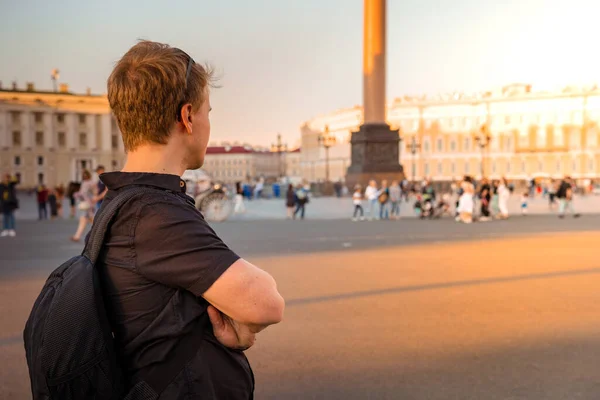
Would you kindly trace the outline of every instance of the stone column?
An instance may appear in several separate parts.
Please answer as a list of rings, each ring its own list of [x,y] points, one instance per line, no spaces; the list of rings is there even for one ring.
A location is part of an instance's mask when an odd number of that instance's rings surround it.
[[[367,124],[371,123],[382,124],[386,123],[386,112],[385,108],[386,88],[386,72],[385,68],[386,64],[386,0],[364,0],[364,7],[363,58],[363,97],[364,123]]]
[[[54,114],[50,111],[48,111],[43,113],[43,122],[44,142],[46,148],[57,148],[57,141],[54,126],[53,119],[54,121]]]
[[[12,147],[12,134],[9,129],[9,115],[8,111],[4,110],[0,110],[0,150]]]
[[[21,116],[22,126],[21,133],[22,147],[26,149],[30,149],[34,147],[35,142],[34,138],[35,132],[34,133],[33,113],[28,111],[24,111]]]
[[[78,125],[78,121],[76,117],[76,114],[72,113],[68,113],[65,115],[66,131],[66,139],[67,149],[71,150],[74,149],[78,149],[79,145],[77,129]]]
[[[96,151],[98,148],[97,142],[96,127],[96,114],[88,114],[86,117],[86,122],[88,142],[88,146],[91,151]]]
[[[366,185],[370,179],[383,180],[403,179],[403,170],[399,162],[399,131],[390,129],[386,121],[386,95],[385,91],[386,77],[386,0],[364,0],[364,14],[363,81],[363,124],[357,132],[353,132],[351,138],[351,162],[346,179],[348,187],[358,183]]]
[[[111,114],[103,114],[101,117],[101,136],[102,140],[101,147],[102,151],[109,153],[112,151],[111,147],[112,143],[111,120]]]

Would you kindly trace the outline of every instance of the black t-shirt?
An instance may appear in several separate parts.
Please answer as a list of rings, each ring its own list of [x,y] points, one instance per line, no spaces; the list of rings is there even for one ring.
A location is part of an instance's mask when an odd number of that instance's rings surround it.
[[[223,243],[194,206],[194,201],[185,194],[185,183],[176,175],[113,172],[102,175],[102,179],[109,189],[104,201],[108,204],[123,187],[134,184],[154,187],[163,190],[131,200],[120,209],[107,235],[99,269],[109,316],[115,334],[116,344],[127,374],[132,375],[143,368],[160,365],[182,337],[190,333],[197,322],[205,324],[200,347],[196,355],[164,393],[171,400],[202,394],[202,398],[251,398],[254,385],[252,371],[244,353],[224,347],[215,339],[206,310],[209,303],[200,296],[240,257]]]

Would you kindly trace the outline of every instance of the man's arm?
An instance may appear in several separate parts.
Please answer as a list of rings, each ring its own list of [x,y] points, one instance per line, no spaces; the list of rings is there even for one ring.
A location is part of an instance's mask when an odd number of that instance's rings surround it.
[[[264,327],[278,323],[282,320],[285,305],[283,299],[279,293],[274,279],[269,274],[243,259],[239,259],[222,274],[202,296],[217,309],[227,316],[240,323],[257,327]]]

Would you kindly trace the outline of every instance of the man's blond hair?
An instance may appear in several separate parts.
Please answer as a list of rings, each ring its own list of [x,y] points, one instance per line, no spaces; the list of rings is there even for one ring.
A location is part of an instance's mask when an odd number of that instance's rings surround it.
[[[139,145],[147,143],[166,144],[171,130],[177,120],[181,105],[191,103],[195,113],[206,99],[213,78],[211,70],[195,63],[184,51],[165,44],[148,41],[140,41],[129,50],[116,64],[107,82],[109,103],[122,133],[125,151],[135,150]],[[189,77],[187,74],[189,65]]]

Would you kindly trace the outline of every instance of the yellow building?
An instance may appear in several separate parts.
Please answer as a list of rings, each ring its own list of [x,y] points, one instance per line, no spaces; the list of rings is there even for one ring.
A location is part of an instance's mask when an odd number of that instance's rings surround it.
[[[31,188],[40,183],[52,186],[80,180],[83,169],[93,170],[99,165],[104,165],[108,171],[120,168],[124,160],[124,150],[120,132],[112,115],[106,96],[88,94],[80,95],[69,92],[68,85],[62,84],[58,92],[37,91],[30,82],[24,90],[14,86],[9,90],[0,88],[0,174],[8,173],[16,175],[20,178],[22,188]]]
[[[428,177],[438,181],[451,180],[466,174],[480,176],[482,168],[485,175],[492,178],[506,177],[512,180],[524,180],[532,178],[570,175],[578,179],[595,179],[600,177],[600,155],[598,146],[600,117],[600,91],[597,87],[583,88],[570,87],[554,92],[533,92],[530,85],[510,85],[497,91],[469,96],[458,94],[445,96],[395,99],[387,108],[387,120],[391,126],[400,130],[400,161],[408,178],[422,179]],[[335,136],[338,144],[330,149],[330,168],[332,180],[345,175],[344,169],[350,162],[350,134],[362,124],[362,111],[359,106],[316,118],[303,124],[301,128],[303,154],[302,161],[303,177],[312,180],[323,179],[325,166],[324,148],[320,147],[317,138],[328,128],[330,134]],[[418,146],[415,155],[411,154],[410,148],[413,139]]]

